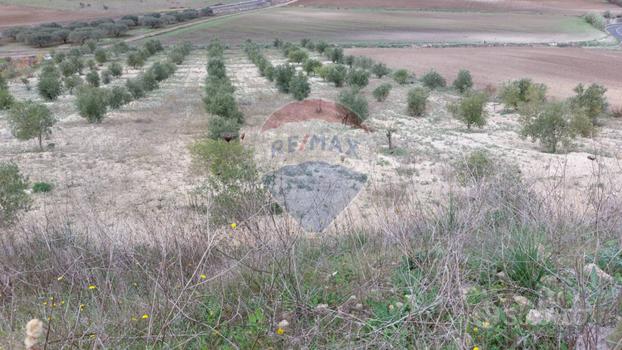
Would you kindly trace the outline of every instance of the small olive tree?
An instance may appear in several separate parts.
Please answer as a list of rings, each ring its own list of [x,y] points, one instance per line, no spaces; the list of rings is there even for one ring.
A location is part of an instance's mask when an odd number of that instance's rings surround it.
[[[445,79],[439,73],[434,70],[431,70],[422,76],[421,80],[424,85],[425,86],[430,89],[433,90],[438,88],[442,88],[446,87],[447,83]]]
[[[533,142],[538,141],[544,146],[547,152],[553,153],[557,152],[559,143],[568,144],[571,139],[575,136],[569,123],[570,117],[570,111],[567,104],[563,102],[545,102],[545,103],[528,108],[522,110],[521,122],[522,126],[521,135],[524,138],[530,137]]]
[[[298,100],[301,101],[308,97],[311,91],[310,85],[307,77],[301,71],[297,75],[293,76],[290,81],[289,88],[290,93]]]
[[[399,84],[401,85],[405,85],[410,77],[410,73],[406,70],[404,69],[400,69],[396,71],[395,71],[393,75],[394,80]]]
[[[29,140],[34,138],[38,139],[39,148],[43,151],[42,141],[43,137],[51,134],[51,128],[56,122],[56,120],[50,111],[45,105],[28,100],[30,101],[18,102],[14,104],[9,112],[8,121],[11,132],[13,136],[20,140]]]
[[[376,88],[373,92],[373,96],[375,97],[378,102],[382,102],[386,100],[389,95],[389,94],[392,89],[392,85],[389,83],[384,83]]]
[[[360,94],[357,89],[349,89],[341,92],[339,96],[339,103],[350,110],[357,118],[361,122],[367,119],[369,115],[369,110],[368,103],[364,96]]]
[[[453,83],[453,87],[461,93],[465,93],[473,87],[473,83],[471,73],[467,70],[462,69],[464,70],[460,70],[456,79]]]
[[[427,105],[427,101],[430,93],[428,89],[420,87],[418,87],[409,91],[408,96],[408,112],[410,115],[419,117],[424,115]]]
[[[472,92],[462,98],[460,102],[456,105],[452,106],[452,111],[455,118],[463,122],[467,127],[470,130],[473,125],[481,128],[487,123],[487,113],[485,108],[488,98],[486,94],[482,92]]]
[[[77,92],[76,105],[80,115],[90,123],[99,123],[102,121],[107,110],[107,95],[103,89],[92,87],[83,87]]]
[[[3,162],[0,165],[0,226],[7,226],[13,222],[14,222],[17,212],[23,209],[28,209],[31,201],[26,191],[28,188],[28,180],[23,176],[21,174],[16,164]]]

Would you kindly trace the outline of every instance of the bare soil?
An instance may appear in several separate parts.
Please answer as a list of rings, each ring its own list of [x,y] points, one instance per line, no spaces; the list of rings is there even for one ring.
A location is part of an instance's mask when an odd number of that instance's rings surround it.
[[[350,8],[374,8],[397,9],[436,10],[477,11],[518,11],[541,12],[557,12],[579,13],[590,11],[621,10],[619,8],[604,1],[588,0],[546,0],[542,1],[538,0],[300,0],[292,6],[308,6],[327,7]]]
[[[288,123],[297,122],[302,122],[310,120],[320,120],[331,123],[343,124],[360,127],[359,121],[347,109],[332,101],[326,101],[319,99],[309,99],[304,101],[295,102],[287,105],[272,114],[268,119],[262,128],[262,131],[278,128]]]
[[[93,19],[110,15],[110,13],[104,11],[84,10],[62,10],[14,5],[4,5],[0,4],[0,29],[18,26],[23,26],[32,25],[50,22],[64,22],[82,20]]]
[[[482,88],[489,84],[498,85],[509,80],[528,77],[548,85],[550,95],[560,98],[565,98],[571,96],[576,85],[580,83],[601,83],[609,89],[607,96],[612,104],[622,105],[622,73],[618,63],[622,58],[622,51],[618,50],[571,48],[531,47],[481,47],[478,48],[375,48],[348,49],[347,54],[367,56],[386,63],[393,68],[406,68],[419,76],[431,69],[437,70],[451,83],[460,69],[467,69],[471,71],[477,88]]]

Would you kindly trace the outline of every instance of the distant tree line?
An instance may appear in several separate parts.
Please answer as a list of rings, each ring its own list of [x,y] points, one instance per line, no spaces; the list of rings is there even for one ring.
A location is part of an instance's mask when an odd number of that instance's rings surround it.
[[[129,30],[137,27],[160,28],[168,25],[187,21],[202,17],[214,15],[210,7],[200,9],[189,9],[178,11],[159,13],[159,12],[147,14],[141,16],[127,15],[115,20],[111,18],[103,18],[88,22],[77,21],[64,25],[55,22],[47,23],[32,27],[15,27],[4,30],[3,35],[13,40],[35,47],[46,47],[69,43],[81,45],[90,40],[97,40],[109,37],[120,37],[126,35]]]

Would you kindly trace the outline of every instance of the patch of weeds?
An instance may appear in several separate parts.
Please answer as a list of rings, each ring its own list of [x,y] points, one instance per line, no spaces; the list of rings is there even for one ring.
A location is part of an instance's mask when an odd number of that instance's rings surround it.
[[[606,272],[613,276],[617,281],[622,281],[622,250],[619,245],[617,241],[613,240],[614,241],[607,242],[596,254],[596,256],[591,257],[587,260],[591,261],[595,260],[597,265]]]
[[[542,278],[548,274],[550,270],[550,263],[549,258],[543,251],[543,247],[540,243],[535,233],[523,230],[513,233],[513,238],[502,263],[503,268],[509,279],[515,283],[520,288],[520,292],[532,296],[534,296],[541,283]]]
[[[33,184],[32,189],[33,193],[46,193],[51,192],[52,188],[53,190],[53,185],[49,183],[43,182],[37,182]]]
[[[404,157],[409,155],[409,151],[407,149],[399,147],[394,147],[390,149],[387,147],[381,149],[381,154],[388,156]]]

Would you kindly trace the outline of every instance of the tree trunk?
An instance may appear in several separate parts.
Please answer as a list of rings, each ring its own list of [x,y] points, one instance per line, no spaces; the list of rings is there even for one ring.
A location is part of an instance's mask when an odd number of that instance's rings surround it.
[[[39,133],[38,138],[40,150],[43,151],[42,142],[42,133]]]

